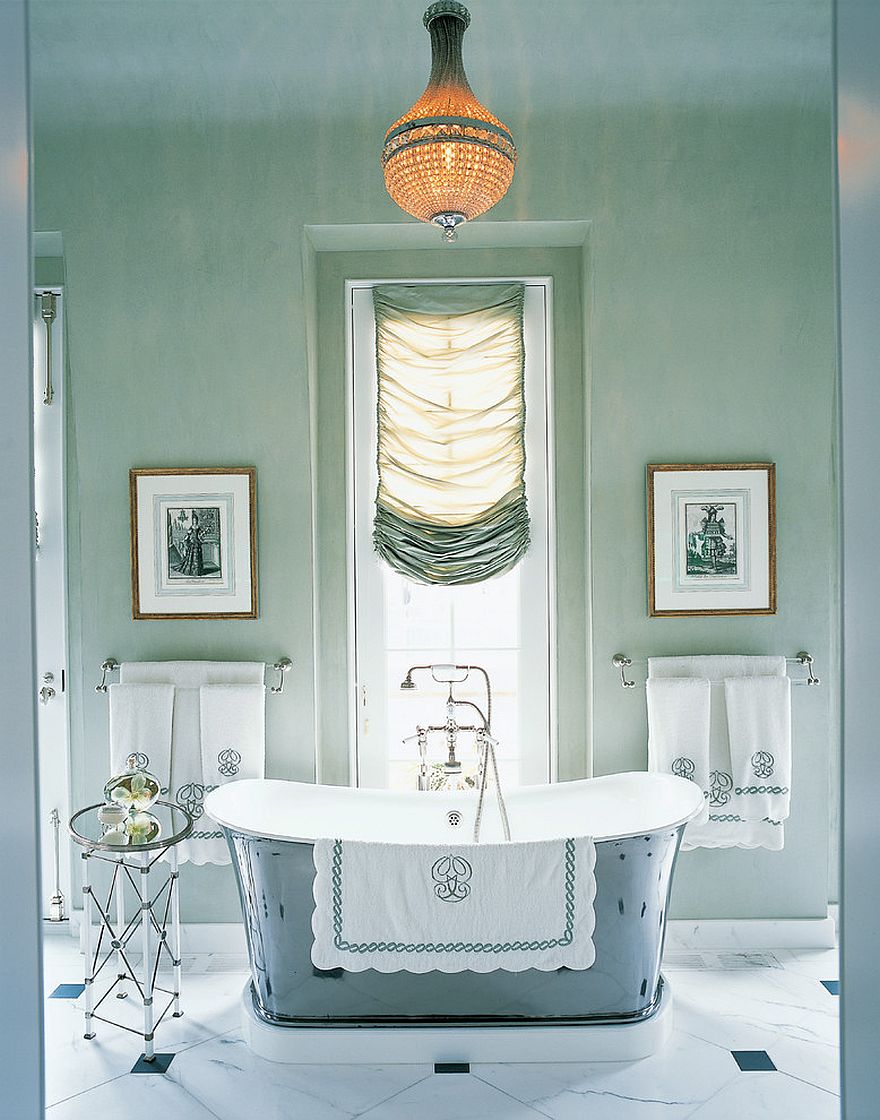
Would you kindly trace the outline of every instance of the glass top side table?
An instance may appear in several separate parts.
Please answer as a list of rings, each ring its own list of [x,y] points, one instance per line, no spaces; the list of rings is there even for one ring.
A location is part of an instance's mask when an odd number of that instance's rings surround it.
[[[159,834],[148,843],[114,843],[106,839],[105,827],[98,817],[101,803],[77,811],[68,822],[71,839],[82,847],[83,940],[86,974],[84,980],[85,1039],[95,1038],[94,1021],[99,1020],[139,1035],[144,1041],[144,1059],[149,1062],[155,1059],[154,1034],[159,1024],[173,1005],[172,1017],[180,1017],[181,959],[177,845],[191,834],[194,819],[183,807],[159,800],[149,809],[160,825]],[[143,1006],[143,1031],[97,1012],[112,993],[124,1000],[132,986]],[[113,865],[107,896],[99,896],[91,880],[90,865],[94,859]],[[116,959],[117,975],[97,998],[95,981],[112,957]],[[163,953],[172,966],[173,989],[161,987],[157,981]],[[150,887],[151,872],[165,854],[169,862],[155,873],[168,872],[158,889]],[[131,944],[139,930],[142,959],[137,972],[130,962]],[[126,882],[136,902],[135,914],[126,922]],[[92,922],[96,917],[99,930],[94,948],[92,944]],[[161,1010],[154,1003],[156,996],[168,998]]]

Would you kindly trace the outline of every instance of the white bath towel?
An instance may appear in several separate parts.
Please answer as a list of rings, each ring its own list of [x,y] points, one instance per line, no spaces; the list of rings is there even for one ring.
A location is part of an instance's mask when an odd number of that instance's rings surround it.
[[[155,662],[123,663],[119,676],[126,681],[158,681],[174,684],[174,708],[171,741],[171,781],[168,799],[186,808],[194,816],[194,828],[189,838],[177,846],[179,862],[226,864],[230,859],[222,831],[203,813],[204,796],[216,785],[217,768],[224,763],[216,758],[207,775],[203,766],[201,691],[203,687],[236,684],[253,688],[252,698],[260,697],[260,714],[255,716],[256,704],[253,699],[246,707],[258,724],[254,732],[247,736],[248,749],[244,751],[231,742],[218,749],[218,754],[228,747],[247,757],[250,772],[245,775],[221,775],[228,781],[240,776],[262,776],[264,769],[265,745],[263,706],[264,691],[262,685],[264,667],[263,663],[201,662]],[[228,756],[228,769],[233,768],[232,756]]]
[[[127,768],[127,758],[133,754],[137,756],[137,765],[153,774],[160,782],[163,797],[167,795],[170,778],[172,723],[174,688],[169,684],[119,684],[110,684],[108,691],[110,755],[108,779],[121,773]]]
[[[260,662],[191,661],[152,661],[148,662],[125,662],[120,665],[120,683],[167,683],[179,688],[196,688],[210,684],[262,684],[266,667]]]
[[[791,776],[791,682],[787,676],[747,678],[728,678],[724,683],[732,775],[735,793],[740,799],[740,814],[748,820],[770,819],[783,821],[789,816]]]
[[[562,967],[586,970],[594,961],[595,846],[589,837],[535,842],[470,845],[406,845],[319,839],[314,846],[315,869],[312,962],[320,969],[428,972],[553,970]]]
[[[648,662],[649,677],[696,677],[709,679],[713,684],[720,684],[727,678],[775,676],[784,676],[786,672],[785,658],[781,656],[715,655],[689,655],[681,656],[650,658]]]
[[[701,847],[730,847],[782,849],[784,842],[783,818],[768,816],[755,820],[745,814],[752,811],[747,803],[749,795],[736,792],[737,786],[733,778],[725,694],[725,680],[739,678],[786,677],[786,664],[783,656],[709,655],[649,659],[649,678],[690,677],[710,680],[709,784],[705,791],[708,802],[708,819],[687,825],[682,843],[683,851]]]
[[[658,678],[650,676],[646,683],[649,734],[648,743],[648,766],[651,771],[673,774],[695,782],[704,794],[704,811],[695,821],[702,823],[708,819],[708,799],[710,764],[710,683],[708,679],[681,677]]]

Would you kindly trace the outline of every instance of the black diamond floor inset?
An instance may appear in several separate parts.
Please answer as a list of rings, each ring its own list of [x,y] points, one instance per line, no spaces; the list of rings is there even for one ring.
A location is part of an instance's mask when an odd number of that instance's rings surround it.
[[[765,1050],[756,1050],[752,1051],[730,1051],[741,1071],[749,1072],[754,1071],[776,1071],[777,1068]]]
[[[820,983],[832,995],[839,995],[839,980],[821,980]]]
[[[63,999],[75,999],[79,997],[84,990],[85,984],[60,984],[51,992],[48,998]]]
[[[434,1063],[434,1074],[466,1073],[470,1072],[470,1063],[461,1063],[452,1062],[448,1063]]]
[[[156,1053],[152,1061],[147,1061],[142,1054],[130,1072],[134,1074],[164,1074],[169,1067],[175,1056],[175,1053]]]

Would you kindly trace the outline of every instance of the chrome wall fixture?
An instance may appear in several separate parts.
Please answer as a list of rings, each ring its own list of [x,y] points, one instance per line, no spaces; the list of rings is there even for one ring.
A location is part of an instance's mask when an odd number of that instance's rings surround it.
[[[285,675],[289,672],[293,663],[289,657],[281,657],[272,666],[267,665],[267,670],[270,668],[278,673],[277,683],[268,689],[270,693],[277,695],[283,693]],[[95,687],[95,692],[106,694],[108,690],[107,675],[119,670],[119,661],[111,657],[104,660],[101,666],[101,680]]]
[[[68,920],[65,914],[65,901],[60,884],[60,816],[57,808],[53,808],[50,814],[50,823],[53,829],[54,855],[53,869],[54,889],[50,898],[49,909],[49,915],[44,920],[56,923]]]
[[[784,660],[789,664],[799,664],[807,670],[808,675],[804,677],[792,677],[790,682],[794,685],[802,685],[815,686],[821,683],[820,679],[813,672],[814,659],[807,651],[801,651],[794,657],[788,657]],[[627,677],[626,670],[634,664],[647,665],[647,659],[633,659],[621,653],[616,653],[611,660],[612,666],[620,671],[621,685],[624,689],[631,689],[636,687],[637,682]]]
[[[45,325],[46,343],[45,385],[42,403],[47,406],[52,404],[54,397],[54,390],[52,380],[52,350],[53,324],[56,317],[57,307],[56,293],[49,291],[35,293],[40,302],[40,314]]]
[[[99,693],[106,693],[108,688],[106,681],[107,674],[114,672],[118,669],[119,663],[113,658],[107,658],[101,665],[102,673],[100,683],[95,686],[95,691]]]
[[[292,668],[292,662],[288,657],[283,657],[274,663],[272,667],[279,674],[278,683],[270,688],[270,692],[276,695],[282,693],[284,685],[285,674]]]

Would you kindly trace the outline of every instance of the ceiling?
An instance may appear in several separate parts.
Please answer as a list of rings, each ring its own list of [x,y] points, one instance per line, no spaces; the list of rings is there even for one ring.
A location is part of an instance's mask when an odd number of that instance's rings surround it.
[[[364,121],[398,116],[421,93],[429,69],[429,44],[421,19],[424,3],[410,0],[31,0],[31,59],[36,129],[89,123],[231,121],[341,116]],[[465,60],[475,93],[505,120],[563,110],[585,100],[598,104],[631,103],[658,98],[731,104],[779,97],[779,70],[786,69],[791,98],[799,98],[799,79],[830,65],[832,0],[544,0],[471,0],[472,23],[465,38]]]

